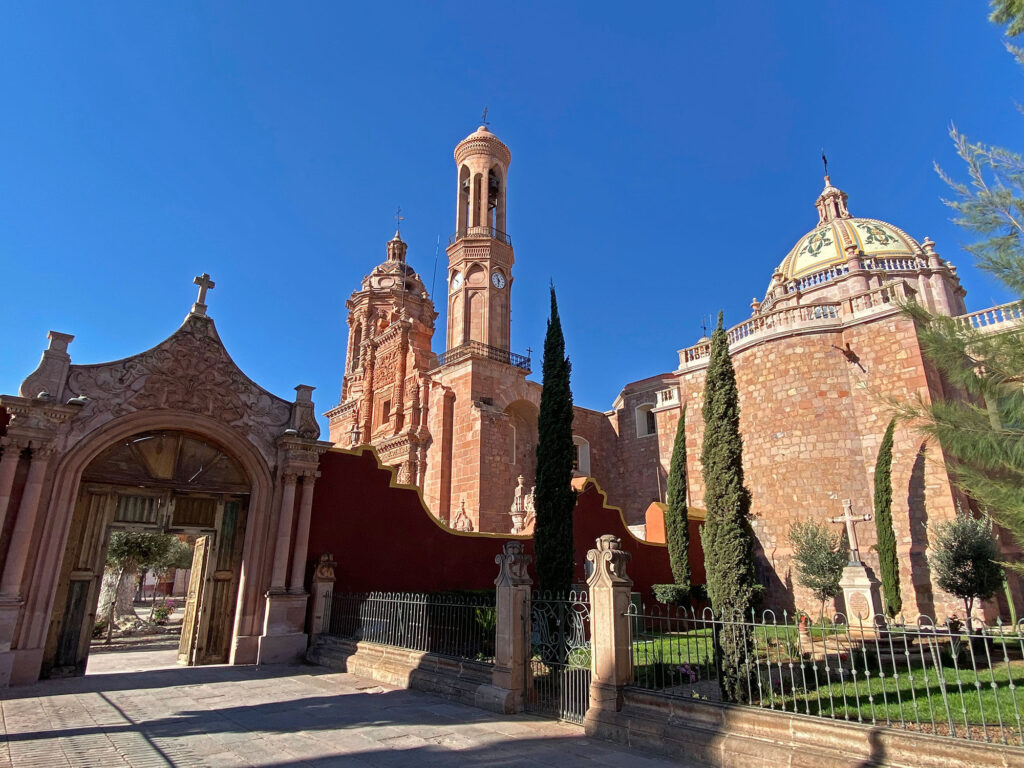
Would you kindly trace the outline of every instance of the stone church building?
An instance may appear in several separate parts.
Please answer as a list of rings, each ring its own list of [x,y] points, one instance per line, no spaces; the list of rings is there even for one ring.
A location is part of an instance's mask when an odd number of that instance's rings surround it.
[[[826,179],[807,232],[771,271],[765,296],[751,301],[751,316],[728,332],[740,390],[746,476],[753,498],[759,571],[774,606],[794,604],[787,533],[792,521],[841,514],[841,499],[850,499],[858,514],[872,510],[874,461],[890,416],[887,399],[942,397],[943,385],[922,357],[913,322],[900,313],[899,302],[914,298],[935,313],[963,317],[965,322],[1003,327],[989,311],[968,316],[955,267],[941,257],[931,239],[919,242],[889,222],[851,215],[846,194]],[[349,337],[340,404],[328,412],[331,442],[341,445],[372,444],[405,482],[419,487],[431,512],[459,530],[507,532],[529,526],[529,514],[512,516],[533,485],[540,385],[526,380],[533,361],[511,350],[509,316],[515,259],[506,214],[511,150],[483,125],[455,147],[456,217],[447,252],[447,335],[443,351],[433,353],[432,336],[437,313],[398,233],[386,246],[387,257],[347,300]],[[699,460],[702,431],[700,412],[709,340],[683,348],[665,373],[627,384],[606,413],[576,407],[574,425],[578,474],[594,477],[640,536],[649,517],[659,517],[677,422],[686,406],[690,504],[700,513],[703,489]],[[893,472],[895,526],[904,568],[903,598],[910,612],[936,613],[927,559],[927,524],[953,517],[958,499],[943,466],[941,448],[902,428],[896,431]],[[873,525],[859,526],[869,562],[875,559]]]
[[[111,528],[160,529],[196,539],[193,573],[208,575],[190,585],[179,657],[183,663],[261,663],[297,657],[306,647],[309,613],[310,522],[323,455],[335,448],[372,445],[399,483],[418,490],[430,514],[449,529],[500,534],[531,531],[540,384],[526,380],[534,361],[511,350],[510,319],[515,260],[506,214],[511,152],[487,127],[480,127],[455,147],[456,214],[446,274],[447,339],[437,352],[433,337],[437,312],[398,232],[386,245],[386,256],[347,301],[349,336],[339,404],[328,411],[329,441],[321,441],[310,386],[297,386],[292,401],[276,397],[248,378],[223,347],[205,302],[210,276],[196,277],[200,295],[180,327],[157,347],[118,361],[72,365],[67,334],[52,332],[39,365],[15,394],[0,397],[0,686],[84,669]],[[852,216],[846,194],[826,180],[808,231],[770,273],[764,299],[752,301],[750,317],[728,331],[740,391],[746,477],[752,496],[759,576],[768,587],[767,605],[780,608],[809,604],[792,583],[787,533],[793,521],[837,515],[848,498],[856,513],[871,511],[874,461],[889,418],[889,399],[942,397],[944,384],[923,359],[913,322],[900,313],[899,303],[912,298],[935,311],[994,332],[1020,324],[1020,311],[996,308],[967,315],[957,272],[928,239],[920,243],[889,222]],[[702,338],[665,361],[665,372],[624,386],[608,412],[575,408],[576,475],[594,478],[637,535],[657,540],[673,439],[682,410],[686,407],[690,507],[699,518],[703,492],[699,460],[703,426],[699,415],[710,342]],[[901,427],[894,446],[893,501],[906,614],[945,615],[946,599],[934,586],[927,560],[929,525],[954,516],[958,499],[943,466],[942,448]],[[873,525],[861,525],[862,552],[877,570]]]

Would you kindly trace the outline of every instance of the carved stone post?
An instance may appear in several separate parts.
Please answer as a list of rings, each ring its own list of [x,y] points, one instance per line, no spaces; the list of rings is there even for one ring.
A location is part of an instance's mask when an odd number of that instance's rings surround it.
[[[631,555],[622,549],[620,539],[611,535],[603,535],[596,540],[596,548],[588,552],[587,559],[593,566],[588,581],[591,604],[591,632],[592,678],[590,689],[590,707],[585,720],[585,729],[588,734],[596,733],[598,724],[604,716],[612,715],[622,709],[622,688],[629,683],[632,675],[630,645],[630,628],[627,613],[633,581],[626,575],[626,567]]]
[[[495,561],[500,567],[496,581],[496,615],[495,660],[491,684],[479,686],[476,695],[476,706],[492,711],[508,714],[522,711],[528,651],[531,578],[526,571],[532,558],[524,553],[524,544],[520,541],[505,542],[502,554],[496,555]]]
[[[314,636],[325,632],[329,629],[333,591],[335,580],[335,574],[334,569],[337,564],[330,553],[323,553],[320,557],[315,568],[311,587],[313,603],[312,617],[310,634]]]

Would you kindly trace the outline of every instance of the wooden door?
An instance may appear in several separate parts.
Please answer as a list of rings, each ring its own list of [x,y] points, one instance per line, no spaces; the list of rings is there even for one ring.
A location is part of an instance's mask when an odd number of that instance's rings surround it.
[[[210,575],[203,603],[204,611],[199,635],[197,664],[226,663],[229,659],[233,632],[246,520],[246,508],[239,498],[230,497],[225,499],[218,513],[218,531],[216,547],[210,554]]]
[[[207,573],[212,545],[212,536],[203,536],[198,538],[195,545],[181,633],[177,660],[179,664],[192,665],[197,664],[197,647],[201,629],[207,578]]]
[[[109,535],[108,526],[113,517],[114,496],[105,489],[89,486],[82,489],[79,495],[61,568],[41,672],[43,677],[75,675],[84,674],[94,625]]]

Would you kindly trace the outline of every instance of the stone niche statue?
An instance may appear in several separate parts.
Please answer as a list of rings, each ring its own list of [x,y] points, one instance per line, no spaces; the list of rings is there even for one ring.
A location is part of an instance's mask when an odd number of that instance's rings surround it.
[[[471,532],[474,530],[472,522],[466,512],[464,498],[460,502],[460,507],[455,519],[452,524],[452,528],[457,531],[464,532]]]
[[[535,521],[535,486],[531,487],[528,494],[525,489],[524,478],[521,474],[517,480],[517,485],[514,492],[514,496],[510,511],[513,523],[511,534],[525,534]]]

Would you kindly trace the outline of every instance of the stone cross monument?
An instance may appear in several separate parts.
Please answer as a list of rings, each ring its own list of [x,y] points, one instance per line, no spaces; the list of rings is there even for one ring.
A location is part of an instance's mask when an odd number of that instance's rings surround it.
[[[852,502],[848,498],[842,501],[844,511],[843,516],[828,518],[829,523],[845,523],[850,547],[850,561],[844,569],[840,583],[845,601],[847,618],[852,630],[862,626],[871,627],[881,615],[882,611],[879,589],[879,583],[872,572],[860,559],[859,546],[855,526],[856,522],[864,522],[872,520],[872,515],[866,514],[855,516],[852,511]]]
[[[855,524],[862,521],[866,522],[873,519],[872,514],[866,514],[859,516],[852,515],[852,502],[848,499],[843,501],[844,514],[842,516],[828,519],[829,523],[845,523],[850,549],[850,565],[861,565],[858,540],[856,533]]]

